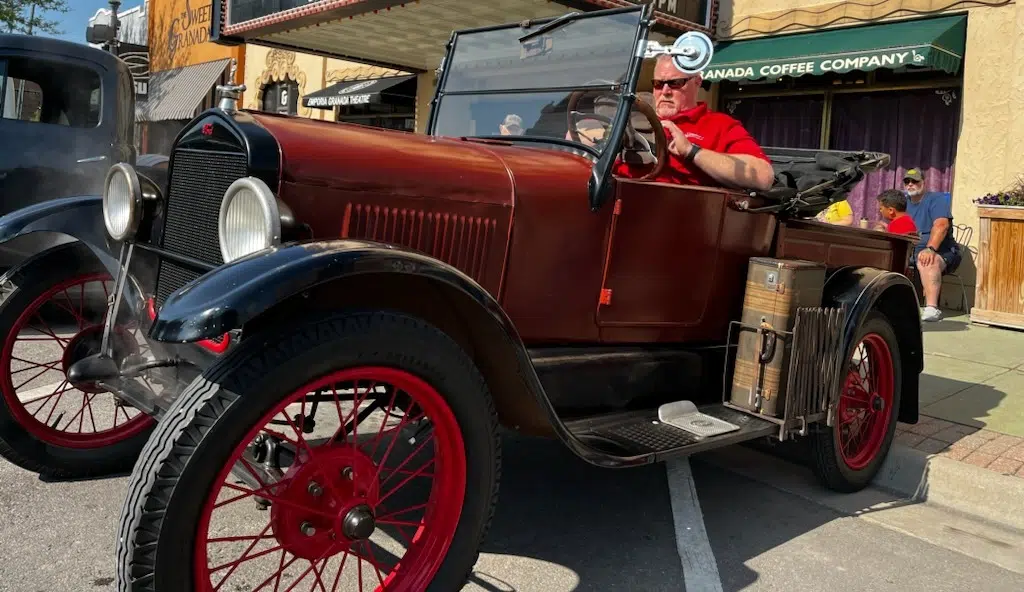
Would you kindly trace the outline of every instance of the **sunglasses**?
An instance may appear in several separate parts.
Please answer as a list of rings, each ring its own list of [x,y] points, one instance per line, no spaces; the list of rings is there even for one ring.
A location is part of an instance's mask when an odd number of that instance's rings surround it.
[[[908,178],[903,180],[903,183],[906,185],[914,184],[918,184],[922,182],[914,179],[912,179]]]
[[[686,86],[693,78],[691,76],[686,78],[679,78],[668,80],[653,80],[652,82],[654,90],[660,90],[667,85],[670,89],[679,90]]]

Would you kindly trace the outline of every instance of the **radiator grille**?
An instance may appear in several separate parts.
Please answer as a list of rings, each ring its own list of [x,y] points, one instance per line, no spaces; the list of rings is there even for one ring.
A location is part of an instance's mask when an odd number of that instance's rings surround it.
[[[168,251],[190,257],[214,265],[223,265],[218,236],[218,216],[223,195],[232,182],[247,174],[245,154],[187,149],[177,149],[174,154],[174,164],[170,181],[162,246]],[[170,261],[160,260],[155,303],[162,306],[166,297],[200,274]]]
[[[482,281],[496,225],[496,219],[476,216],[429,212],[417,209],[395,208],[364,204],[350,204],[346,207],[344,236],[379,241],[405,246],[418,250],[458,268],[478,282]]]

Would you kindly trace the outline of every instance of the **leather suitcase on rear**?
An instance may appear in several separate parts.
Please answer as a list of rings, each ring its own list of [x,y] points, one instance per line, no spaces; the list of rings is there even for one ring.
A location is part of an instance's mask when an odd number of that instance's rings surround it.
[[[826,269],[824,264],[806,261],[756,257],[749,260],[741,321],[746,326],[739,334],[729,401],[734,405],[769,416],[783,418],[783,403],[792,349],[792,335],[776,335],[774,347],[765,347],[765,339],[750,328],[763,325],[781,331],[792,332],[797,308],[821,306]],[[765,362],[760,359],[764,349],[770,356]],[[757,398],[758,393],[761,397],[759,409]]]

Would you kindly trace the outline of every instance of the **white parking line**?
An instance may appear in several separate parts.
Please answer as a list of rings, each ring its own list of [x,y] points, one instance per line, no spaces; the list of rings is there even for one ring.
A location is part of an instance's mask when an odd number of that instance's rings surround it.
[[[665,462],[678,551],[682,565],[686,592],[722,592],[722,585],[715,557],[706,530],[688,459]]]
[[[25,390],[18,392],[18,397],[21,402],[29,401],[34,398],[52,394],[58,390],[62,383],[56,381],[55,383],[48,385]],[[81,397],[80,392],[79,395]]]

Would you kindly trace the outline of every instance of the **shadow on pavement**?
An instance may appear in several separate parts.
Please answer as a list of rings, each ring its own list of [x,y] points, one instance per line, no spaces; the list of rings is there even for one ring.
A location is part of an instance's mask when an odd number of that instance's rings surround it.
[[[498,506],[479,561],[466,589],[496,591],[636,591],[655,592],[682,589],[683,575],[675,543],[675,534],[664,464],[629,469],[615,470],[593,467],[572,454],[561,443],[506,433],[503,437],[502,477]],[[501,585],[493,573],[500,573],[503,580],[513,573],[518,581]],[[509,569],[509,562],[523,564]],[[537,573],[523,572],[535,568]]]

